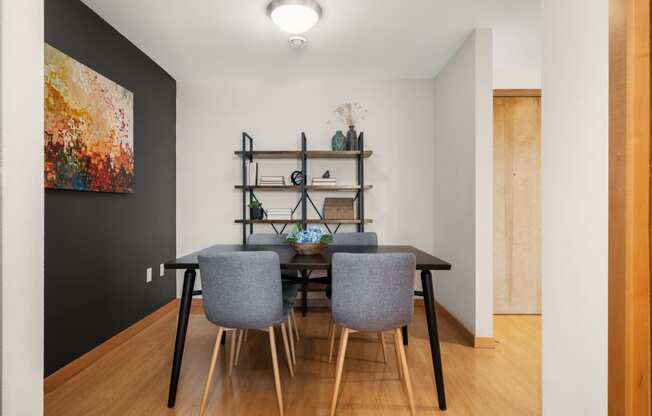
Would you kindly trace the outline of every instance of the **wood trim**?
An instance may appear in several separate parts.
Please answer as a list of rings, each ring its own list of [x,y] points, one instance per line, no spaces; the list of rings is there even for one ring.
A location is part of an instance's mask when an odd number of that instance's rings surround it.
[[[440,304],[436,302],[437,314],[438,318],[445,319],[455,327],[462,335],[467,342],[469,346],[480,349],[494,349],[496,344],[494,337],[476,337],[455,317],[445,308]],[[424,303],[423,299],[415,299],[415,306],[423,308],[424,307]]]
[[[493,89],[493,97],[541,97],[541,89]]]
[[[649,415],[650,385],[650,282],[649,277],[650,241],[650,205],[649,201],[650,175],[650,0],[610,0],[609,45],[609,217],[608,384],[608,407],[610,416]]]
[[[44,379],[44,394],[54,391],[68,380],[85,369],[111,351],[123,344],[167,314],[177,309],[179,300],[175,299],[129,327],[114,336],[76,359]]]

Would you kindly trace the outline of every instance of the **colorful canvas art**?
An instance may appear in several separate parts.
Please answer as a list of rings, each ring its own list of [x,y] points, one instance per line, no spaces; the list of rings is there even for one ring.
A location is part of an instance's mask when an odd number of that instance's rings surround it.
[[[104,192],[131,193],[134,174],[133,121],[133,93],[59,51],[45,44],[45,188]]]

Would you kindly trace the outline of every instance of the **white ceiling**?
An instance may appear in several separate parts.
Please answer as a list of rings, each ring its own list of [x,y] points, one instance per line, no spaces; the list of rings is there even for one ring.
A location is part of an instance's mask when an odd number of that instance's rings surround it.
[[[518,73],[540,73],[541,55],[541,21],[540,0],[319,0],[325,11],[322,20],[305,35],[309,40],[308,46],[301,50],[290,49],[287,43],[288,35],[282,32],[267,18],[265,10],[268,0],[82,0],[178,80],[243,79],[330,79],[334,78],[371,79],[432,78],[475,27],[494,28],[494,59],[497,70]]]

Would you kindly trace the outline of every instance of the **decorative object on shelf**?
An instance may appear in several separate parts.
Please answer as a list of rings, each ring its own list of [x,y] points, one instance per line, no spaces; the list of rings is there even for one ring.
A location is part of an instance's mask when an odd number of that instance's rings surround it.
[[[264,211],[260,202],[256,200],[250,202],[249,206],[250,210],[250,219],[255,220],[262,220],[264,217]]]
[[[355,131],[355,126],[357,122],[364,120],[368,110],[363,107],[357,102],[347,102],[337,107],[334,111],[337,116],[339,121],[343,123],[344,125],[349,127],[346,138],[346,150],[358,150],[358,137]]]
[[[342,130],[338,130],[332,138],[331,145],[332,150],[335,151],[342,151],[346,150],[347,144],[347,139],[345,135],[343,134]]]
[[[304,183],[305,178],[304,177],[303,173],[300,171],[294,171],[293,173],[292,171],[290,178],[293,185],[298,186]]]
[[[289,233],[286,240],[297,253],[301,255],[316,255],[321,254],[327,245],[332,242],[332,235],[324,232],[321,228],[313,226],[303,230],[300,225],[296,224],[292,232]]]
[[[331,175],[329,170],[326,170],[322,176],[322,178],[326,179],[330,178]]]
[[[44,151],[44,188],[117,193],[133,193],[134,165],[133,105],[134,101],[133,93],[46,43],[44,51],[45,64],[44,73],[45,100]]]
[[[354,219],[354,198],[325,198],[324,203],[324,207],[323,211],[325,219],[332,220],[350,220]]]
[[[357,132],[355,131],[355,127],[351,124],[347,133],[347,150],[357,150],[358,146]]]

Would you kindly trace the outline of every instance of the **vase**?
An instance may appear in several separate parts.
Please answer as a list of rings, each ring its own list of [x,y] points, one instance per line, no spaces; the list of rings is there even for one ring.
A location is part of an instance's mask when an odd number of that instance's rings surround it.
[[[347,144],[346,146],[347,150],[357,150],[358,145],[357,134],[353,125],[350,125],[347,134]]]
[[[347,146],[347,139],[346,137],[341,130],[338,130],[332,138],[331,144],[333,152],[334,151],[341,151],[346,150]]]

